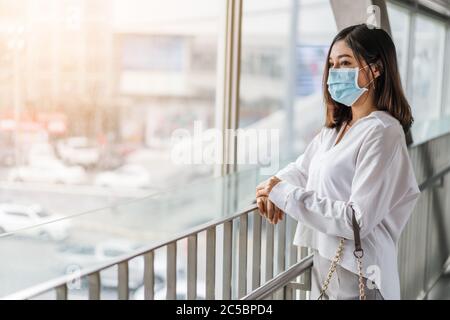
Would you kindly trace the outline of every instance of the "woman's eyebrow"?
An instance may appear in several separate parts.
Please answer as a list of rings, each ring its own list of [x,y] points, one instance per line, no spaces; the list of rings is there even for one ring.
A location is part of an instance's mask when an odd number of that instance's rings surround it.
[[[337,57],[339,59],[343,57],[347,57],[352,58],[352,56],[348,54],[342,54]]]

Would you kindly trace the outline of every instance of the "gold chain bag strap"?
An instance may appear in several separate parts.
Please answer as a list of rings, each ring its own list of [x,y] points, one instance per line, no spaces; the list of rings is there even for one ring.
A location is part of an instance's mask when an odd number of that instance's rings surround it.
[[[364,255],[364,252],[361,246],[360,234],[359,230],[359,226],[356,219],[354,211],[353,210],[352,222],[354,235],[355,249],[353,253],[356,259],[358,271],[359,283],[359,300],[366,300],[364,280],[362,270],[362,262],[361,260]],[[344,247],[345,238],[341,238],[338,248],[330,266],[327,276],[322,286],[320,294],[317,300],[322,300],[323,296],[328,288],[332,276],[336,269],[337,265],[340,261]]]

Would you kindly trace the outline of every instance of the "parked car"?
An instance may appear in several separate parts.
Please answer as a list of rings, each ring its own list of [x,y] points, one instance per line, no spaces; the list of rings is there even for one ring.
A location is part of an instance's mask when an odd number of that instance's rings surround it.
[[[95,179],[94,184],[98,186],[107,187],[126,187],[145,188],[150,186],[150,175],[147,169],[141,166],[137,165],[125,165],[115,170],[111,171],[106,171],[98,174]]]
[[[8,146],[2,146],[0,149],[0,164],[1,166],[10,167],[14,165],[15,163],[15,156],[14,147]]]
[[[41,143],[35,143],[30,146],[28,152],[28,164],[38,163],[49,160],[50,158],[50,161],[56,161],[58,160],[55,153],[54,149],[52,145],[48,143],[43,142]]]
[[[137,249],[136,245],[126,240],[111,240],[96,244],[86,243],[67,243],[61,246],[59,250],[66,261],[67,265],[78,265],[81,267],[95,265],[93,264],[105,263],[113,259],[131,252]],[[129,261],[129,285],[130,289],[135,289],[142,285],[143,281],[144,264],[143,257],[138,257]],[[118,267],[115,265],[100,272],[101,284],[105,287],[118,287]]]
[[[14,181],[44,182],[51,183],[76,184],[80,184],[85,182],[87,178],[85,170],[79,166],[67,166],[57,159],[47,158],[48,159],[42,158],[37,161],[36,159],[29,165],[16,167],[10,170],[7,180]]]
[[[72,165],[80,165],[86,168],[95,166],[99,162],[100,156],[100,152],[98,148],[91,142],[85,137],[72,137],[65,140],[59,141],[57,144],[57,150],[60,157],[65,163]]]
[[[0,165],[3,166],[12,166],[15,164],[17,155],[16,154],[16,148],[15,150],[16,145],[14,136],[15,136],[13,131],[0,131]]]
[[[53,222],[52,221],[60,219],[62,216],[51,213],[39,205],[24,205],[8,203],[0,203],[0,233],[11,232],[21,229],[31,227],[39,224],[43,224],[38,227],[29,229],[25,232],[29,235],[37,236],[47,238],[54,240],[62,240],[68,238],[69,222],[68,220],[61,220]]]
[[[96,169],[101,170],[107,171],[110,170],[114,170],[118,168],[124,164],[124,159],[118,151],[111,147],[106,147],[101,150],[99,161],[96,166]]]

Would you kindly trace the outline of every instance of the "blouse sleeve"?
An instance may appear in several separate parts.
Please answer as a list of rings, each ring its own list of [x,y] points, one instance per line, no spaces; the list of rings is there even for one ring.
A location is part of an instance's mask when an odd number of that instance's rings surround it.
[[[296,186],[306,187],[306,185],[308,178],[308,173],[309,165],[314,154],[317,150],[321,143],[321,139],[323,128],[311,141],[306,148],[303,154],[300,155],[295,161],[290,163],[285,167],[276,173],[275,176],[281,180],[286,181]]]
[[[360,229],[361,238],[367,236],[373,229],[390,212],[396,211],[399,205],[406,207],[404,202],[413,203],[420,194],[412,169],[404,139],[395,126],[384,128],[377,127],[368,134],[359,151],[357,156],[354,176],[352,180],[351,194],[348,201],[338,200],[320,196],[313,190],[306,190],[302,187],[295,186],[287,181],[281,181],[273,188],[269,195],[269,199],[278,207],[295,219],[314,229],[327,234],[353,239],[352,216],[354,210]],[[399,219],[404,219],[404,216],[399,216]]]

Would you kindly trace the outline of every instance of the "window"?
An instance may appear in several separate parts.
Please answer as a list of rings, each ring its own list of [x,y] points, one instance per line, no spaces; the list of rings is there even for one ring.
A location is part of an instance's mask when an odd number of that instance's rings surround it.
[[[408,10],[400,6],[392,4],[388,1],[387,6],[392,36],[395,44],[396,48],[398,63],[402,80],[403,87],[405,88],[406,82],[406,73],[408,66],[408,56],[409,34],[410,15]]]
[[[8,179],[8,173],[15,166],[26,167],[35,165],[33,154],[36,145],[47,144],[58,152],[46,154],[45,169],[38,168],[42,172],[60,169],[62,175],[69,175],[71,166],[85,172],[85,178],[80,184],[89,188],[90,194],[98,200],[92,208],[79,207],[81,211],[110,205],[109,201],[104,202],[98,195],[106,190],[95,181],[123,166],[130,165],[137,169],[130,174],[151,177],[152,193],[213,175],[213,165],[186,152],[183,159],[173,153],[173,134],[178,130],[185,130],[193,136],[195,129],[206,130],[215,126],[217,51],[223,1],[195,0],[114,0],[89,0],[39,1],[40,6],[34,1],[2,0],[0,10],[4,25],[0,33],[0,61],[2,73],[0,79],[0,150],[13,150],[12,155],[2,152],[0,179]],[[139,179],[130,179],[130,183],[114,185],[133,197],[147,196],[150,192]],[[35,183],[33,201],[43,204],[46,209],[60,211],[65,208],[55,208],[47,198],[51,198],[54,189],[47,189],[45,196],[39,195],[39,185]],[[65,197],[75,187],[70,183],[58,186],[58,197]],[[85,140],[85,146],[78,147],[69,145],[72,139]],[[185,142],[188,151],[194,148],[194,138]],[[22,179],[27,182],[33,177],[25,173]],[[119,202],[123,193],[114,191]],[[74,201],[72,205],[77,206],[83,201]],[[53,180],[41,181],[53,185]]]
[[[323,71],[326,61],[326,56],[332,40],[337,33],[337,29],[335,21],[330,5],[329,1],[323,0],[318,1],[314,0],[300,0],[299,5],[298,28],[296,58],[296,80],[294,106],[294,114],[295,118],[293,120],[294,134],[293,148],[296,155],[304,151],[305,147],[311,140],[325,122],[325,107],[323,103],[322,84]]]
[[[271,151],[254,150],[265,146],[267,141],[256,141],[263,133],[271,137],[272,132],[259,132],[263,130],[277,130],[279,135],[273,142],[278,143],[283,160],[290,159],[303,151],[306,146],[324,123],[325,109],[322,97],[322,78],[326,55],[330,44],[337,31],[329,1],[300,0],[296,2],[292,1],[266,0],[245,0],[243,10],[240,100],[240,128],[248,130],[257,130],[253,136],[251,131],[246,136],[247,140],[241,140],[241,144],[246,144],[248,148],[241,145],[238,152],[250,154],[255,153],[267,155]],[[250,158],[241,154],[239,160],[244,162]],[[263,157],[259,157],[260,164],[269,161]],[[240,169],[249,167],[241,164]],[[296,26],[292,27],[293,22]]]
[[[444,50],[445,42],[445,24],[423,15],[418,14],[416,21],[414,33],[415,41],[412,78],[412,103],[413,115],[418,123],[428,120],[438,118],[440,114],[441,106],[442,83]]]
[[[241,61],[240,106],[239,127],[244,128],[253,125],[283,108],[283,99],[285,91],[286,58],[285,54],[288,43],[289,21],[289,1],[270,1],[250,0],[243,2]]]

